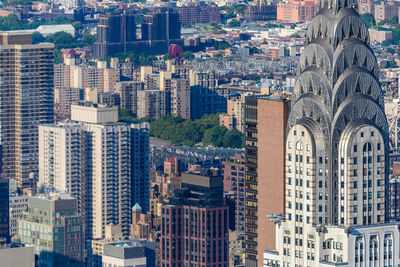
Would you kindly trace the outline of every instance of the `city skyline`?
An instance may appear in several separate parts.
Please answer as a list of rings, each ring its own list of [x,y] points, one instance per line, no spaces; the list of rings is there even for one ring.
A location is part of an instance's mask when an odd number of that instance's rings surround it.
[[[182,0],[133,2],[118,0],[51,0],[44,2],[14,0],[4,2],[0,9],[0,207],[0,265],[6,267],[43,267],[68,266],[107,267],[158,266],[162,267],[205,266],[229,267],[396,266],[400,263],[400,199],[400,43],[399,4],[390,0],[375,2],[368,0],[257,0],[246,2],[233,0],[197,1]]]

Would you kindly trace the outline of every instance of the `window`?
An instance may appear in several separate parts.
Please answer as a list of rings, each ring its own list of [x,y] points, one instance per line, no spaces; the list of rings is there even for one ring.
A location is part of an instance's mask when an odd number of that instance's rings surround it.
[[[377,146],[377,150],[381,150],[381,143],[378,143]]]
[[[303,144],[301,142],[297,142],[296,145],[296,150],[301,151],[303,150]]]

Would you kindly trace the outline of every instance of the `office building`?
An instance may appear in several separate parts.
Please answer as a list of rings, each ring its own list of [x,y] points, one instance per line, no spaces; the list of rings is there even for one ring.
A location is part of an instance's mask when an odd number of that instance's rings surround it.
[[[28,196],[21,194],[14,193],[9,195],[9,221],[10,237],[13,237],[18,234],[18,220],[22,218],[23,214],[27,211],[28,207]]]
[[[0,127],[2,148],[3,172],[7,177],[15,179],[19,188],[33,188],[38,172],[38,124],[45,123],[52,123],[54,119],[54,97],[53,74],[54,57],[53,53],[54,45],[49,43],[32,44],[32,37],[31,33],[15,32],[0,32],[0,64],[4,70],[0,74],[1,83],[0,88]]]
[[[142,240],[132,240],[127,242],[112,243],[104,245],[104,251],[102,259],[103,266],[116,266],[123,267],[140,266],[155,267],[155,243],[153,242]]]
[[[35,266],[35,260],[34,247],[31,245],[27,246],[23,244],[6,244],[6,239],[0,239],[0,261],[2,267],[31,267]]]
[[[182,173],[182,188],[175,190],[174,196],[169,198],[169,205],[162,205],[161,232],[161,243],[160,247],[161,251],[161,262],[163,266],[184,265],[196,265],[200,266],[219,265],[224,266],[228,265],[229,260],[228,253],[228,236],[229,214],[228,207],[224,205],[223,192],[223,178],[218,169],[211,169],[196,173]]]
[[[35,254],[39,257],[38,266],[83,266],[83,248],[84,240],[83,236],[84,226],[82,225],[81,218],[78,212],[77,200],[64,193],[53,193],[46,195],[38,195],[28,198],[28,210],[18,222],[18,235],[22,243],[34,246]]]
[[[298,77],[294,89],[286,133],[285,214],[270,214],[270,220],[276,223],[276,250],[264,250],[264,261],[267,266],[279,265],[284,266],[396,266],[400,264],[399,252],[394,245],[399,243],[399,224],[388,222],[389,216],[388,204],[389,200],[389,146],[388,125],[384,110],[384,102],[383,93],[378,82],[378,68],[375,56],[369,46],[368,29],[354,9],[356,1],[334,1],[329,2],[323,1],[318,2],[319,15],[310,22],[307,38],[307,44],[299,59]],[[326,33],[322,30],[325,24],[333,30]],[[339,31],[346,34],[336,35]],[[259,140],[265,137],[259,136]]]
[[[5,238],[8,242],[10,238],[10,227],[9,223],[10,219],[9,215],[10,211],[9,202],[9,179],[0,176],[0,238]]]
[[[131,206],[139,204],[145,214],[149,211],[150,199],[150,123],[135,123],[130,125],[131,129],[130,135],[132,140],[130,141],[131,147],[131,182],[130,180],[131,188]]]
[[[285,138],[285,133],[288,116],[288,102],[280,97],[272,98],[264,96],[248,96],[245,101],[246,117],[246,144],[245,148],[246,164],[245,195],[245,216],[246,220],[245,229],[245,244],[246,266],[257,266],[257,259],[259,264],[262,262],[263,253],[264,249],[274,249],[275,245],[275,225],[265,219],[268,214],[279,214],[284,212],[284,194],[285,186],[284,182],[285,166],[284,162],[285,156],[284,150]]]
[[[227,161],[222,162],[223,169],[224,183],[224,191],[232,195],[235,203],[234,218],[235,216],[235,230],[239,239],[244,239],[245,225],[245,153],[240,153],[230,157]]]
[[[190,119],[191,114],[190,113],[191,109],[190,108],[191,99],[190,98],[190,89],[189,80],[185,79],[172,79],[171,84],[171,115],[180,117],[184,119]]]
[[[39,183],[44,186],[66,191],[78,200],[78,209],[82,216],[85,223],[86,239],[99,238],[104,238],[105,226],[111,223],[121,226],[125,237],[129,236],[131,197],[131,126],[118,122],[118,107],[111,107],[85,102],[71,106],[71,121],[54,125],[41,125],[39,148],[40,162],[39,169],[40,175]]]

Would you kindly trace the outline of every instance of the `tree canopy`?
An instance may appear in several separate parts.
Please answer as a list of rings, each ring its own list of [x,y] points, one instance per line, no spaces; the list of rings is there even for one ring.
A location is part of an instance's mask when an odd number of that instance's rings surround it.
[[[376,25],[376,22],[374,16],[370,13],[365,13],[361,15],[361,17],[364,21],[369,29],[370,28],[371,28]]]
[[[224,127],[219,125],[219,114],[204,115],[201,119],[195,120],[185,119],[168,115],[157,120],[147,119],[138,120],[130,115],[127,111],[120,109],[119,114],[119,119],[126,121],[141,121],[145,120],[150,121],[150,127],[151,135],[159,139],[168,141],[175,145],[192,146],[202,142],[205,145],[211,145],[219,147],[241,148],[243,145],[244,135],[236,129],[232,130],[228,130]]]
[[[36,29],[38,26],[43,25],[52,25],[69,24],[73,23],[72,21],[63,16],[59,16],[51,19],[45,20],[47,19],[41,19],[35,20],[31,22],[27,20],[20,20],[15,14],[11,14],[5,17],[0,17],[0,30],[4,31],[15,30]]]
[[[230,27],[240,27],[241,23],[239,20],[234,19],[232,20],[228,23],[229,28]]]

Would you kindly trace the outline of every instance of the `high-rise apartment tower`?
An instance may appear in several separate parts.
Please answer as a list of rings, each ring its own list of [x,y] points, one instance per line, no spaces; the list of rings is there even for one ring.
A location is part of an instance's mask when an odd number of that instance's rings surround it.
[[[2,67],[0,71],[0,135],[3,152],[3,173],[10,178],[16,179],[18,187],[23,188],[34,186],[34,179],[38,171],[38,124],[45,123],[52,123],[54,119],[54,98],[53,75],[54,57],[53,53],[54,45],[49,43],[32,44],[32,34],[20,32],[0,32],[0,63]]]

